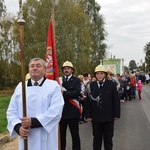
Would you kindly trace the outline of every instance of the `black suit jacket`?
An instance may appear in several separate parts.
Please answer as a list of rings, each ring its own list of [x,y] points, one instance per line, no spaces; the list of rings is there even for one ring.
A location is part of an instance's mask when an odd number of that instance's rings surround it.
[[[80,95],[81,87],[80,79],[72,75],[70,79],[66,82],[65,83],[65,79],[66,78],[62,77],[62,82],[63,80],[62,86],[68,91],[64,91],[63,94],[63,95],[65,102],[64,107],[62,115],[62,119],[70,119],[79,118],[80,116],[80,114],[78,108],[77,108],[67,100],[70,99],[78,99],[79,95]]]
[[[86,106],[85,104],[86,110],[86,117],[88,118],[92,118],[92,121],[97,122],[104,122],[113,121],[114,117],[120,118],[120,102],[118,94],[116,87],[116,85],[110,80],[105,80],[105,81],[101,89],[99,89],[97,82],[98,81],[91,82],[90,85],[87,96],[86,101]],[[98,98],[99,96],[99,100],[97,101],[94,99]]]

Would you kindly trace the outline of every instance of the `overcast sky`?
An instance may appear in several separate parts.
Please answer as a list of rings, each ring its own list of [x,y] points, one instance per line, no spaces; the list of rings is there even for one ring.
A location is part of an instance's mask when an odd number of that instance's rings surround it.
[[[105,28],[108,34],[107,40],[105,41],[108,45],[108,57],[110,58],[111,55],[116,57],[117,58],[123,58],[125,62],[125,65],[129,66],[128,65],[129,61],[134,60],[139,63],[144,60],[145,54],[143,51],[145,45],[149,42],[150,42],[150,16],[149,18],[150,12],[150,1],[148,0],[96,0],[97,3],[101,5],[101,10],[100,12],[104,17],[106,23]],[[18,0],[5,0],[8,12],[14,12],[16,13],[19,9]]]

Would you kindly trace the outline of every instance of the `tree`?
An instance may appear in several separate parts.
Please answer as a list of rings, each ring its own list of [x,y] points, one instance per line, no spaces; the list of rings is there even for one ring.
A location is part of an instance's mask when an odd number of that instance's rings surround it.
[[[0,0],[0,26],[1,28],[1,23],[2,19],[6,14],[6,7],[4,3],[4,0]]]
[[[127,66],[124,66],[124,72],[129,72],[129,70]]]
[[[129,63],[129,67],[130,71],[135,71],[136,68],[137,70],[137,66],[135,60],[131,60]]]
[[[90,31],[89,29],[91,36],[91,61],[93,65],[92,67],[96,66],[99,62],[100,58],[102,60],[105,58],[106,54],[106,50],[107,46],[104,42],[104,41],[106,38],[107,34],[104,27],[105,24],[103,16],[100,14],[101,6],[94,1],[96,0],[85,0],[83,3],[84,9],[86,13],[89,17],[90,19],[89,24],[90,22],[90,27],[89,25]]]
[[[78,74],[87,71],[91,73],[94,67],[99,63],[99,59],[103,58],[105,55],[105,51],[106,45],[102,42],[105,38],[104,29],[104,22],[102,16],[99,15],[99,8],[97,4],[93,5],[93,8],[88,10],[83,9],[82,1],[76,0],[59,0],[55,5],[55,17],[56,45],[57,51],[58,61],[60,68],[64,61],[69,60],[73,63],[76,70],[76,74]],[[47,29],[49,21],[51,14],[50,9],[47,9],[47,7],[51,8],[52,6],[51,2],[47,0],[38,1],[34,0],[28,0],[24,6],[24,16],[27,23],[25,27],[25,33],[27,57],[27,61],[29,58],[37,55],[41,57],[46,57],[43,54],[44,46],[46,50],[46,45],[45,40],[46,42]],[[94,17],[89,15],[92,14],[93,9],[95,10]],[[36,42],[36,47],[35,45]]]
[[[59,62],[61,62],[60,64],[62,65],[64,61],[69,60],[73,63],[75,68],[77,68],[76,70],[76,74],[82,73],[91,69],[89,67],[91,62],[90,60],[91,38],[89,30],[89,22],[88,17],[84,12],[84,11],[80,5],[73,2],[74,1],[69,1],[65,2],[64,0],[61,0],[55,10],[56,14],[56,31],[58,58]]]
[[[12,81],[14,81],[14,76],[16,77],[18,75],[18,81],[20,76],[19,74],[16,74],[13,72],[17,69],[18,71],[18,67],[14,66],[15,62],[14,61],[15,50],[13,40],[13,32],[14,16],[8,13],[6,13],[6,8],[3,0],[1,0],[0,3],[0,33],[1,31],[0,38],[0,69],[1,67],[0,76],[0,89],[7,88],[7,87],[11,87],[17,84],[17,83]],[[11,63],[13,62],[13,64]]]
[[[145,56],[146,54],[145,59],[145,63],[147,64],[146,69],[149,73],[150,70],[150,42],[146,44],[144,48]]]
[[[104,58],[105,56],[107,46],[104,42],[107,34],[104,27],[105,23],[102,15],[100,15],[100,6],[93,0],[57,0],[54,5],[55,13],[55,28],[56,46],[58,62],[59,66],[60,74],[61,76],[61,68],[64,61],[68,60],[72,62],[74,66],[76,75],[81,74],[84,72],[93,73],[95,66],[99,65],[99,60]],[[46,48],[47,34],[48,25],[50,20],[51,16],[52,1],[48,0],[43,0],[39,1],[35,0],[26,0],[23,5],[23,17],[26,23],[24,27],[25,48],[25,72],[28,73],[28,63],[31,58],[36,57],[40,57],[45,59]],[[5,77],[5,85],[9,85],[6,81],[9,77],[8,73],[11,74],[11,80],[16,82],[10,85],[17,84],[21,79],[20,78],[21,69],[20,62],[20,50],[19,46],[20,40],[19,26],[16,19],[15,21],[16,16],[9,17],[4,21],[3,19],[3,30],[2,39],[0,42],[1,47],[0,50],[0,58],[5,62],[1,62],[0,66],[4,66],[8,74],[3,73],[0,75]]]

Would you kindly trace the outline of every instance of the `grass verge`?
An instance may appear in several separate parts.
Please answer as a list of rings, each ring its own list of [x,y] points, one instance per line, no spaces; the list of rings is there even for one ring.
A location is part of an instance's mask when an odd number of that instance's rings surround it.
[[[0,95],[0,133],[6,133],[7,132],[7,128],[5,127],[7,126],[6,111],[7,109],[10,101],[11,95]]]

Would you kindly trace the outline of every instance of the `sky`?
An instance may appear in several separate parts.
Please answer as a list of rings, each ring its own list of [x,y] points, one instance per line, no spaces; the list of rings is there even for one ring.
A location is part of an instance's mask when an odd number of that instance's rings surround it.
[[[124,65],[128,66],[131,60],[135,60],[138,65],[142,65],[140,63],[145,61],[144,56],[145,58],[145,54],[143,50],[146,44],[150,42],[150,17],[149,19],[150,11],[150,1],[148,0],[96,0],[96,1],[101,7],[100,14],[103,15],[106,24],[105,25],[105,31],[106,29],[108,35],[107,36],[106,41],[104,41],[108,46],[107,52],[108,52],[107,58],[109,58],[115,56],[115,58],[119,58],[124,59]],[[12,13],[16,13],[19,11],[19,7],[18,0],[5,0],[6,8],[7,6],[7,11]]]

